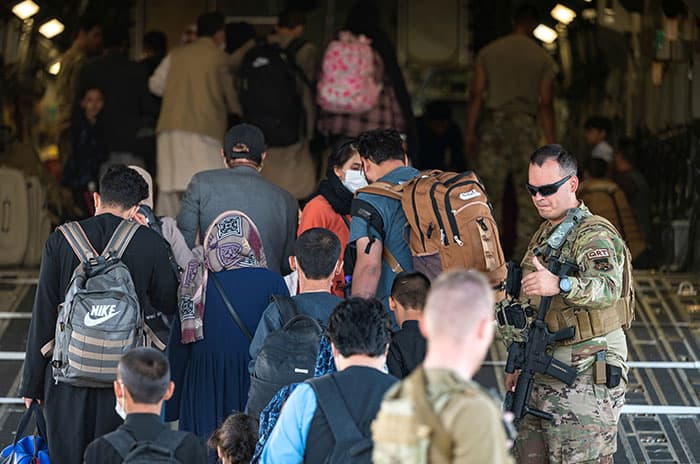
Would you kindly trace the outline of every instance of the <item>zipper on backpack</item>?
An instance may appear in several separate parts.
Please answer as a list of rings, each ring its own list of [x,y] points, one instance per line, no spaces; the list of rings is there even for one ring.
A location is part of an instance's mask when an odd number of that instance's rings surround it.
[[[435,197],[435,191],[437,186],[442,184],[434,183],[431,188],[429,194],[434,213],[437,219],[438,225],[440,232],[440,239],[443,244],[447,246],[448,242],[445,231],[445,227],[440,213],[437,201]]]
[[[483,217],[478,217],[476,220],[476,221],[484,232],[488,231],[488,228]]]
[[[415,221],[416,223],[416,227],[418,230],[422,246],[425,253],[426,249],[425,242],[425,238],[422,230],[420,224],[419,215],[417,209],[416,196],[416,192],[419,182],[424,179],[420,178],[416,181],[413,189],[411,193],[412,206],[413,208]],[[432,232],[431,228],[432,224],[428,228],[428,237],[429,239]]]
[[[456,183],[447,189],[445,196],[445,206],[447,212],[453,214],[448,214],[448,220],[450,224],[452,231],[454,240],[459,246],[463,246],[464,244],[460,237],[457,222],[451,206],[450,196],[450,192],[456,188],[462,186],[470,185],[471,184],[475,184],[480,187],[482,186],[478,182],[469,180],[469,181],[462,182]]]

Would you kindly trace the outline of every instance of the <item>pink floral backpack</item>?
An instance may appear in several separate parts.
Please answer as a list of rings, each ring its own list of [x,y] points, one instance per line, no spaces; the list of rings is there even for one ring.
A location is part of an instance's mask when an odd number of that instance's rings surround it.
[[[338,40],[331,41],[326,50],[322,65],[322,74],[317,86],[317,102],[323,110],[334,113],[364,113],[375,106],[382,88],[381,84],[374,81],[374,57],[370,39],[362,35],[358,37],[347,31],[340,31]]]

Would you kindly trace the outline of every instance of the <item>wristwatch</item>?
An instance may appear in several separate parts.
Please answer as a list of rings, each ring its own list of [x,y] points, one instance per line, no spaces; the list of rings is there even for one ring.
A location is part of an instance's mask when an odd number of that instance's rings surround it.
[[[564,293],[568,293],[572,288],[572,284],[568,277],[564,276],[564,277],[560,278],[559,287],[561,292]]]

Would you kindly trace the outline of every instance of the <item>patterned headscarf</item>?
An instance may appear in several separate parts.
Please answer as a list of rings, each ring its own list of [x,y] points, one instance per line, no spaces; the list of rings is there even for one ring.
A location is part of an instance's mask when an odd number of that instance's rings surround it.
[[[231,210],[220,214],[212,223],[204,237],[204,244],[193,249],[194,256],[185,269],[179,291],[179,311],[181,323],[181,340],[183,344],[191,343],[204,339],[203,326],[208,272],[218,272],[243,268],[266,268],[267,263],[260,235],[253,221],[241,211]]]

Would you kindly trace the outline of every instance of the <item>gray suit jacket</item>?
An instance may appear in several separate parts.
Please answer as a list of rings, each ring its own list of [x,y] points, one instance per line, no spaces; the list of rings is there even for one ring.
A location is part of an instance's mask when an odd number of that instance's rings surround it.
[[[181,212],[177,217],[177,223],[188,245],[193,248],[198,232],[202,239],[208,228],[217,216],[226,210],[240,210],[251,218],[260,232],[269,269],[284,275],[291,273],[287,257],[292,255],[298,223],[298,205],[295,199],[286,191],[262,178],[254,168],[244,166],[229,169],[225,168],[200,172],[193,176],[184,195]]]

